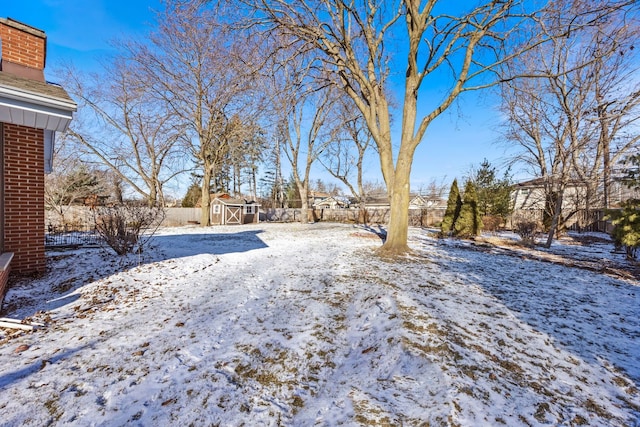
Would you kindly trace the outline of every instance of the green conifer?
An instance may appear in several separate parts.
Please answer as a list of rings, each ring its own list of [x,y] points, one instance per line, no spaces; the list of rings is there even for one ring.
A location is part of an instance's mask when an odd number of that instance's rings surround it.
[[[640,248],[640,199],[632,198],[622,203],[622,209],[618,211],[611,211],[608,215],[615,227],[612,233],[616,246],[625,248],[628,259],[636,259]],[[629,157],[626,161],[628,165],[626,172],[625,180],[628,187],[637,191],[640,190],[640,153]]]
[[[615,227],[612,232],[612,236],[614,240],[615,245],[619,247],[624,247],[628,259],[635,259],[637,256],[637,252],[640,245],[640,199],[630,199],[622,203],[622,209],[614,213],[610,213],[610,218],[612,219],[612,223]]]
[[[451,186],[447,203],[447,207],[441,224],[441,233],[445,236],[450,235],[454,228],[454,225],[460,213],[462,202],[457,182],[455,178]]]
[[[478,204],[478,198],[475,186],[471,180],[466,182],[462,206],[458,218],[454,225],[454,235],[464,238],[471,238],[479,235],[483,227],[481,213]]]

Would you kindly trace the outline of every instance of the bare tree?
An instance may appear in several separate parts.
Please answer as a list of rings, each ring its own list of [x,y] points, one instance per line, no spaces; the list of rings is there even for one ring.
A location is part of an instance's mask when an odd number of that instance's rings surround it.
[[[129,42],[123,46],[127,51],[129,60],[136,63],[135,71],[137,78],[147,86],[155,98],[166,106],[183,131],[182,141],[195,159],[202,174],[201,203],[202,208],[200,224],[205,226],[210,224],[210,193],[213,180],[219,175],[233,139],[243,130],[245,121],[255,110],[248,111],[257,98],[252,96],[252,72],[256,69],[248,61],[252,58],[257,58],[258,43],[233,33],[229,21],[221,18],[228,11],[219,9],[218,5],[208,5],[203,2],[176,2],[167,4],[165,9],[158,17],[159,27],[149,36],[149,43]]]
[[[340,96],[333,111],[336,116],[336,127],[332,131],[331,140],[319,160],[328,172],[348,188],[356,203],[363,208],[366,195],[363,179],[365,156],[372,146],[373,142],[369,130],[363,117],[358,111],[354,111],[352,101],[344,96]]]
[[[616,67],[604,67],[627,49],[629,39],[623,36],[629,24],[623,19],[628,11],[623,4],[608,2],[602,4],[558,1],[550,4],[545,11],[538,27],[539,37],[551,40],[548,44],[539,45],[509,64],[508,74],[530,75],[535,77],[508,81],[502,86],[503,113],[509,118],[505,134],[508,140],[518,145],[521,149],[515,160],[529,165],[534,175],[541,178],[545,188],[545,211],[549,220],[546,245],[550,246],[554,236],[568,216],[575,214],[578,205],[574,200],[572,212],[564,212],[568,184],[585,186],[587,190],[583,202],[588,209],[600,181],[603,163],[609,163],[612,158],[609,148],[612,143],[619,143],[613,158],[615,162],[637,141],[632,138],[622,142],[617,138],[626,128],[614,125],[613,115],[605,116],[602,99],[604,85],[619,78],[605,71],[615,72]],[[634,109],[622,109],[616,114],[617,124],[633,124],[639,117],[626,115]],[[607,99],[620,89],[608,85]],[[623,98],[629,101],[638,95]]]
[[[122,57],[118,57],[106,65],[103,73],[90,76],[85,76],[77,71],[69,68],[63,71],[70,92],[78,100],[82,118],[74,121],[67,135],[78,143],[81,151],[88,155],[87,159],[97,159],[116,174],[151,205],[164,204],[163,186],[183,171],[184,167],[180,159],[184,157],[177,149],[177,142],[182,132],[166,108],[151,97],[144,82],[140,81],[132,71],[133,64]],[[98,120],[89,120],[90,116]]]
[[[243,184],[248,184],[248,192],[254,199],[257,195],[257,178],[259,166],[262,162],[268,147],[262,128],[256,124],[252,123],[244,123],[237,117],[233,118],[237,123],[238,129],[233,134],[229,141],[228,160],[228,166],[231,171],[232,191],[235,195],[239,196],[243,194],[242,190]]]
[[[485,87],[495,82],[481,78],[507,58],[501,55],[501,47],[521,22],[524,12],[519,1],[485,1],[472,8],[436,0],[398,0],[394,1],[348,0],[255,0],[250,3],[264,14],[264,19],[274,28],[297,39],[308,47],[315,49],[327,69],[335,75],[341,88],[350,96],[363,116],[378,150],[381,168],[391,205],[390,222],[386,241],[380,251],[393,255],[408,251],[407,238],[408,234],[409,178],[415,150],[422,140],[429,125],[464,92]],[[391,65],[404,62],[404,90],[402,100],[401,133],[399,143],[394,144],[391,131],[389,93],[389,76],[399,74]],[[443,86],[431,84],[444,76],[452,83],[444,93],[428,90]],[[406,59],[389,57],[394,51]],[[418,114],[418,99],[422,107]]]
[[[419,188],[419,194],[424,197],[425,197],[428,202],[437,203],[443,200],[448,190],[449,186],[446,181],[446,177],[442,177],[439,182],[434,178],[425,185]]]
[[[45,175],[45,209],[56,213],[60,224],[66,225],[68,220],[67,214],[71,206],[75,204],[84,204],[86,199],[103,193],[107,185],[98,171],[92,170],[89,165],[81,161],[72,148],[68,146],[69,139],[64,137],[59,140],[54,152],[54,162],[56,166],[50,174]]]
[[[333,106],[337,98],[335,88],[322,80],[322,73],[318,74],[313,60],[303,55],[287,55],[288,51],[282,50],[283,61],[276,62],[276,71],[273,76],[273,107],[275,113],[278,139],[281,143],[281,148],[292,168],[292,179],[300,198],[302,214],[301,221],[307,223],[311,167],[321,154],[329,142]]]
[[[613,169],[622,159],[640,140],[640,135],[637,131],[637,125],[640,118],[640,58],[635,45],[640,35],[640,24],[637,18],[637,8],[634,16],[626,16],[626,10],[623,9],[600,26],[594,37],[595,60],[590,67],[591,72],[589,76],[593,81],[593,93],[595,104],[594,118],[597,122],[597,140],[596,159],[602,159],[602,168],[591,168],[591,170],[602,171],[603,191],[603,204],[606,209],[610,207],[610,189]],[[588,177],[590,182],[598,182],[599,175],[593,172]],[[607,49],[611,54],[607,55]]]

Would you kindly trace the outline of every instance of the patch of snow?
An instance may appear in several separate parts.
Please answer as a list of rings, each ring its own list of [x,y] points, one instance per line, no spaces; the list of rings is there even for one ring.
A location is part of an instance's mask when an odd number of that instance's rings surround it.
[[[548,250],[501,247],[451,240],[438,240],[422,229],[410,229],[411,255],[390,263],[372,254],[382,243],[377,235],[359,226],[320,223],[312,224],[262,224],[243,226],[165,228],[141,256],[119,257],[99,248],[49,253],[49,271],[43,278],[17,282],[6,295],[4,316],[46,322],[48,327],[30,332],[0,331],[0,422],[6,426],[75,425],[363,425],[640,425],[640,289],[636,280],[607,275],[596,269],[567,264],[563,260],[623,262],[604,241],[584,246],[561,240]]]

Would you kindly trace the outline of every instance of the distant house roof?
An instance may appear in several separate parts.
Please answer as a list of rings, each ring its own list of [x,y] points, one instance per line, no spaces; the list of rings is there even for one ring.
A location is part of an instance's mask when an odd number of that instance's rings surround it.
[[[524,181],[514,184],[514,188],[543,188],[546,184],[550,182],[548,178],[543,177],[539,177],[530,180]],[[572,187],[584,187],[585,183],[577,180],[570,180],[567,184],[567,186]]]
[[[9,123],[53,131],[66,131],[74,113],[77,109],[77,105],[60,85],[25,78],[4,72],[0,72],[0,122]]]
[[[313,190],[309,192],[309,197],[312,198],[320,199],[327,198],[331,197],[331,194],[327,192],[317,191],[313,191]]]
[[[343,201],[337,199],[334,197],[330,196],[328,197],[323,199],[315,203],[314,204],[313,206],[317,208],[326,207],[324,206],[330,207],[334,207],[338,206],[343,207],[347,205],[347,203]]]

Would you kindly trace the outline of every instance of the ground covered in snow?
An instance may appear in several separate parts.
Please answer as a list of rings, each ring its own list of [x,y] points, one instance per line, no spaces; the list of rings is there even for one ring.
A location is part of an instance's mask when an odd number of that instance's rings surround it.
[[[428,230],[410,229],[411,255],[391,262],[372,255],[381,242],[375,230],[350,225],[318,224],[258,224],[253,226],[163,229],[153,240],[153,247],[140,256],[121,258],[101,248],[49,253],[49,271],[45,277],[17,282],[7,295],[2,316],[46,323],[46,327],[28,333],[0,329],[0,424],[8,426],[79,425],[164,425],[277,426],[391,425],[532,426],[547,425],[640,426],[640,292],[636,266],[626,263],[604,238],[565,239],[548,250],[521,248],[511,236],[488,237],[474,243],[434,238]]]

